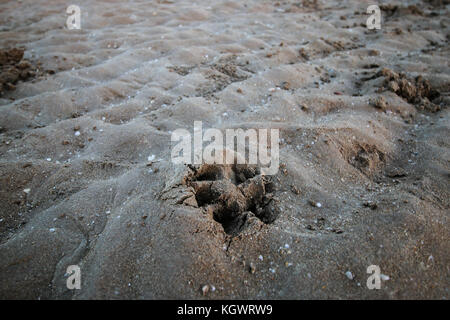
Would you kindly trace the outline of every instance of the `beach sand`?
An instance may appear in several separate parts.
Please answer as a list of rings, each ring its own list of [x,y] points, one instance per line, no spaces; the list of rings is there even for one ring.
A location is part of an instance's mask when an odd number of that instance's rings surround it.
[[[450,117],[449,6],[447,1],[384,1],[380,30],[368,30],[366,9],[374,1],[271,1],[263,0],[165,1],[81,1],[81,30],[67,29],[67,1],[45,0],[3,1],[0,5],[0,60],[2,64],[0,110],[0,299],[134,299],[218,298],[264,299],[449,299]],[[193,133],[194,121],[203,121],[203,128],[274,128],[280,131],[280,169],[276,175],[268,177],[230,167],[175,165],[171,160],[171,133],[181,127]],[[241,190],[245,196],[236,221],[225,221],[229,204],[220,203],[215,192],[233,197]],[[69,290],[66,285],[68,265],[81,267],[81,290]],[[367,288],[368,266],[378,265],[382,274],[381,290]]]

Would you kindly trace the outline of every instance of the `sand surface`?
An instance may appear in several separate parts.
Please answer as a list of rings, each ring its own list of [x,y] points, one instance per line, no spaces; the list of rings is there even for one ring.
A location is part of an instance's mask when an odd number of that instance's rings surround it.
[[[449,299],[450,118],[449,1],[391,1],[382,7],[382,30],[367,30],[365,10],[374,1],[221,1],[81,1],[81,31],[65,28],[67,1],[45,0],[1,1],[0,6],[0,49],[23,48],[23,58],[5,54],[1,81],[0,114],[0,298],[53,299],[237,298],[268,299]],[[171,132],[181,127],[190,130],[199,119],[205,128],[280,128],[280,171],[268,181],[255,172],[237,187],[225,178],[239,175],[233,168],[192,168],[171,163]],[[204,178],[219,189],[265,187],[261,193],[249,193],[238,226],[218,220],[214,195],[206,192],[200,200],[199,182]],[[78,264],[82,275],[81,290],[66,289],[66,267]],[[366,285],[369,265],[378,265],[384,275],[380,290],[369,290]],[[255,216],[256,206],[277,214]],[[221,179],[207,170],[227,171]]]

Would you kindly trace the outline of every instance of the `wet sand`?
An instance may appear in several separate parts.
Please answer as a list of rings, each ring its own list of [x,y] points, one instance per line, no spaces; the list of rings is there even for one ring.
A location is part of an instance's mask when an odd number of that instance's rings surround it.
[[[442,1],[393,1],[382,7],[381,30],[366,29],[368,1],[113,1],[84,1],[81,7],[81,30],[67,30],[66,2],[53,0],[29,1],[4,1],[0,5],[1,92],[0,110],[0,299],[174,299],[178,298],[311,299],[449,299],[449,159],[449,5]],[[280,130],[280,171],[273,177],[234,168],[176,165],[171,162],[171,132],[182,127],[192,132],[195,121],[203,121],[203,128],[276,128]],[[243,192],[238,222],[223,217],[232,207],[216,197],[222,192],[231,198]],[[80,265],[83,288],[69,291],[66,286],[68,265]],[[378,265],[384,275],[380,290],[369,290],[366,285],[369,265]],[[23,57],[8,53],[13,48],[23,49]]]

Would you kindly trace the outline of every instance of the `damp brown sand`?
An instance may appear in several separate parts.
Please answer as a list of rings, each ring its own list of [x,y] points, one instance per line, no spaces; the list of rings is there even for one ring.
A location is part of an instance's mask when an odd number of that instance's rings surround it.
[[[19,61],[26,61],[34,73],[5,82],[0,101],[0,298],[55,299],[233,298],[270,299],[448,299],[449,257],[449,48],[448,7],[439,2],[401,1],[383,7],[382,30],[372,32],[365,27],[367,3],[356,1],[211,1],[194,3],[190,1],[91,1],[81,5],[81,30],[66,30],[66,2],[48,1],[13,1],[0,4],[0,48],[24,50],[22,58],[7,65],[16,69]],[[180,166],[171,163],[171,132],[182,127],[192,132],[194,121],[202,120],[204,128],[276,128],[280,130],[280,168],[276,176],[264,177],[254,168]],[[65,272],[69,265],[79,265],[82,273],[82,290],[67,290]],[[366,288],[369,265],[378,265],[385,276],[379,291]]]

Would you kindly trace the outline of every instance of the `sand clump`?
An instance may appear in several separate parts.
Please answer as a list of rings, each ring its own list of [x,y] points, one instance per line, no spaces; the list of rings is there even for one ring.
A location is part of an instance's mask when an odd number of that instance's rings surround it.
[[[441,96],[437,90],[433,89],[429,81],[423,78],[423,76],[418,76],[413,79],[409,79],[404,73],[397,73],[384,67],[378,74],[378,76],[383,76],[385,80],[383,84],[385,88],[395,93],[410,103],[414,104],[421,110],[425,110],[431,112],[436,112],[441,109],[440,105],[430,102]],[[377,108],[386,109],[386,103],[383,97],[379,97],[374,103]]]
[[[26,81],[32,78],[36,75],[35,69],[29,61],[23,59],[24,49],[13,48],[11,49],[0,49],[0,97],[6,92],[4,91],[14,90],[18,81]]]
[[[188,179],[187,185],[194,189],[195,201],[194,206],[203,207],[207,213],[211,215],[214,219],[222,224],[226,233],[235,235],[241,231],[251,218],[256,217],[265,223],[270,223],[274,222],[280,211],[274,205],[273,193],[269,192],[273,187],[269,177],[261,176],[259,168],[240,165],[229,166],[209,165],[205,165],[197,169],[193,168],[194,171]],[[187,203],[192,205],[192,201]]]

